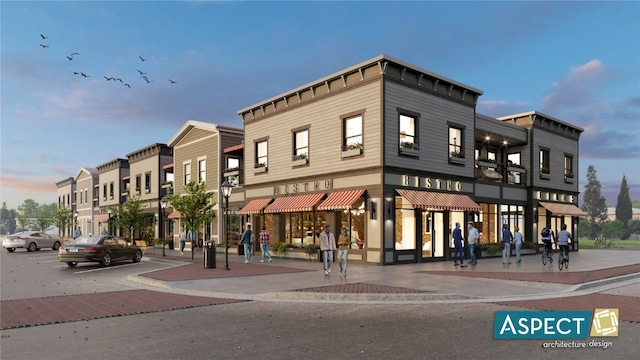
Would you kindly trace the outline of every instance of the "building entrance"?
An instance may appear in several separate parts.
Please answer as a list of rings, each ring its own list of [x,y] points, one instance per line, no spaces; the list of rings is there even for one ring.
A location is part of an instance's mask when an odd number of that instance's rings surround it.
[[[424,260],[428,259],[443,260],[445,253],[444,249],[447,242],[448,234],[444,227],[444,212],[424,211],[422,213],[422,233],[421,259]]]

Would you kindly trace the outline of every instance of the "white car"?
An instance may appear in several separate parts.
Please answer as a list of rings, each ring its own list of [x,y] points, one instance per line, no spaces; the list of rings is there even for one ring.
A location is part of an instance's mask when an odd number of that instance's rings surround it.
[[[58,250],[61,244],[60,240],[40,231],[24,231],[18,233],[12,234],[5,237],[2,242],[2,247],[6,249],[10,252],[14,252],[16,248],[25,248],[29,252],[37,251],[48,246],[54,250]]]

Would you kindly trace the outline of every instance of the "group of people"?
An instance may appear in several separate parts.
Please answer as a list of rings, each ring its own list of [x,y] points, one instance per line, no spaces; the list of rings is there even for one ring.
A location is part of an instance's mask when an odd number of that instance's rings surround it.
[[[503,224],[501,245],[502,251],[502,264],[510,264],[511,244],[515,244],[516,259],[519,264],[521,261],[521,248],[524,242],[524,238],[518,226],[515,227],[515,234],[510,231],[508,224]],[[561,230],[556,236],[551,229],[551,225],[548,224],[541,233],[541,238],[550,255],[552,252],[551,244],[553,239],[565,254],[568,254],[568,241],[572,239],[571,235],[567,230],[567,224],[561,224]],[[464,262],[463,249],[462,245],[463,237],[459,222],[455,222],[455,228],[452,232],[452,237],[454,241],[454,265],[464,267],[468,266]],[[473,221],[468,222],[468,231],[467,242],[471,256],[471,260],[470,264],[476,265],[477,261],[475,253],[475,247],[479,238],[479,232],[474,226]]]

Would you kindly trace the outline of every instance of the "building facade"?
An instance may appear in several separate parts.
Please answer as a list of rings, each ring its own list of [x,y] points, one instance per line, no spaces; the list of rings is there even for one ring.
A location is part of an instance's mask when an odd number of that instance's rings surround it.
[[[489,244],[499,241],[499,229],[506,223],[513,231],[517,225],[528,239],[537,241],[540,224],[550,222],[556,227],[565,222],[577,233],[577,217],[583,215],[577,207],[578,184],[572,177],[578,165],[578,143],[581,129],[535,111],[497,119],[475,113],[482,91],[386,55],[381,55],[238,111],[244,125],[244,207],[238,212],[257,229],[265,225],[275,242],[282,242],[295,249],[310,244],[319,244],[319,234],[328,223],[336,234],[342,226],[348,229],[352,242],[349,260],[383,265],[451,259],[451,230],[457,221],[463,225],[472,220],[481,232],[481,243]]]
[[[104,231],[108,234],[112,235],[116,234],[116,230],[111,221],[112,214],[119,204],[124,202],[127,198],[129,189],[126,186],[130,177],[130,171],[128,159],[117,158],[97,166],[97,170],[99,174],[98,182],[99,186],[98,194],[99,198],[99,208],[96,215],[93,220],[95,228],[101,233]]]
[[[93,234],[97,234],[96,229],[94,226],[93,218],[97,211],[99,203],[98,194],[98,178],[99,174],[95,168],[83,167],[78,172],[74,178],[76,190],[74,196],[76,201],[72,203],[74,218],[74,229],[80,229],[83,235]]]

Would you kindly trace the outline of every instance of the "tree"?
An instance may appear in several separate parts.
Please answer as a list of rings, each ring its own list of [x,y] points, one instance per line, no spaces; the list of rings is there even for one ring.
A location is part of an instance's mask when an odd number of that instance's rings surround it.
[[[72,212],[70,208],[68,208],[62,203],[57,209],[55,215],[54,221],[59,230],[59,236],[70,236],[72,235],[66,232],[70,229],[73,218]]]
[[[2,206],[0,209],[0,234],[2,234],[8,232],[8,226],[10,219],[10,212],[7,207],[6,202],[2,202]]]
[[[625,230],[624,229],[624,225],[621,221],[617,220],[613,220],[615,221],[608,221],[603,224],[602,228],[602,232],[605,237],[612,238],[621,238],[623,235]]]
[[[32,199],[26,199],[17,209],[19,213],[27,217],[28,218],[34,218],[39,207],[39,204]]]
[[[134,241],[134,231],[139,231],[144,227],[146,220],[145,215],[141,213],[143,202],[139,197],[133,196],[128,201],[123,204],[119,204],[115,210],[111,220],[116,227],[120,229],[121,235],[126,239],[130,241]]]
[[[171,194],[167,198],[173,209],[181,213],[181,220],[185,226],[187,231],[197,229],[206,221],[212,219],[212,208],[214,204],[211,200],[213,195],[206,191],[206,187],[204,182],[195,183],[194,181],[190,181],[185,187],[186,194]]]
[[[10,234],[15,233],[17,229],[16,220],[17,214],[15,209],[11,209],[10,211],[9,209],[9,218],[7,221],[7,232]]]
[[[591,232],[591,224],[589,220],[587,219],[580,219],[578,225],[578,232],[582,238],[591,239],[593,239],[593,235]]]
[[[640,219],[631,219],[627,224],[627,231],[631,234],[636,234],[636,240],[637,238],[637,234],[640,234]]]
[[[48,204],[43,204],[39,205],[34,215],[32,222],[33,226],[41,232],[45,232],[50,226],[55,224],[55,219],[56,207],[57,207],[55,203]]]
[[[621,221],[626,226],[628,222],[632,217],[632,205],[627,184],[626,176],[624,174],[623,177],[620,188],[620,191],[618,195],[616,209],[616,219]]]
[[[16,218],[17,225],[16,230],[23,231],[28,230],[28,228],[30,228],[31,219],[27,216],[22,214],[23,213],[16,213],[15,220]]]
[[[606,199],[601,194],[601,185],[597,178],[597,172],[592,164],[588,166],[587,173],[587,183],[585,186],[585,190],[583,198],[583,203],[581,208],[588,216],[591,225],[592,235],[598,234],[601,226],[607,219],[607,210]]]

